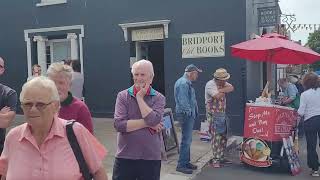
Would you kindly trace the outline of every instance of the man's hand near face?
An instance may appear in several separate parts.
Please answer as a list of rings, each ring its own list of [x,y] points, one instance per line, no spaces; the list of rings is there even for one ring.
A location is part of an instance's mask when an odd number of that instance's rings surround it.
[[[227,82],[223,85],[225,86],[219,87],[218,86],[218,91],[222,93],[229,93],[233,91],[234,89],[234,87],[229,83]]]
[[[143,99],[146,94],[148,89],[148,88],[151,86],[146,84],[142,87],[139,87],[140,89],[136,95],[137,99],[140,98],[142,98]]]
[[[163,127],[163,126],[162,122],[152,127],[148,126],[145,121],[144,119],[151,111],[152,113],[152,109],[145,103],[144,98],[150,86],[150,84],[146,85],[146,84],[142,87],[137,87],[139,90],[136,95],[136,97],[138,104],[142,117],[142,119],[133,121],[128,121],[127,130],[129,132],[137,130],[143,128],[150,128],[151,131],[155,131],[152,133],[157,133],[161,131]]]
[[[146,94],[149,87],[150,87],[149,83],[147,86],[147,83],[144,87],[140,88],[139,92],[136,95],[137,100],[139,108],[141,112],[142,118],[144,118],[153,110],[145,103],[144,98]]]
[[[140,89],[136,95],[137,101],[143,118],[144,118],[153,110],[145,103],[144,98],[147,92],[150,87],[150,84],[145,84],[144,87],[140,88]],[[161,131],[163,127],[163,123],[161,122],[155,126],[151,127],[149,127],[157,133]]]
[[[220,92],[218,93],[214,96],[214,97],[218,99],[220,99],[224,97],[225,97],[225,93],[221,92]]]

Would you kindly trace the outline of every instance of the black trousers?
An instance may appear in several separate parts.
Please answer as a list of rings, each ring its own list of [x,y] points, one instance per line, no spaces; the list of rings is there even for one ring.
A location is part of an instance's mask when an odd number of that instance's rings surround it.
[[[115,158],[115,160],[113,170],[113,175],[112,180],[160,180],[161,160],[133,160],[129,159]]]
[[[313,170],[318,170],[319,168],[319,162],[318,155],[316,149],[317,145],[317,141],[318,135],[320,138],[320,116],[314,116],[304,122],[304,127],[307,144],[307,161],[308,167],[312,169]]]

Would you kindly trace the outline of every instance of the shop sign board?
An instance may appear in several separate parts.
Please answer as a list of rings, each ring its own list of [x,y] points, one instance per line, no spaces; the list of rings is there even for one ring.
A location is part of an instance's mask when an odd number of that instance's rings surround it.
[[[292,108],[273,106],[249,106],[247,105],[245,114],[244,137],[249,138],[251,137],[258,138],[269,141],[282,141],[282,138],[291,136],[292,131],[293,127],[296,126],[297,117],[297,113]]]
[[[225,55],[225,35],[224,31],[219,31],[221,32],[210,32],[200,33],[186,34],[182,34],[182,58],[191,58],[212,57],[224,57]]]
[[[164,39],[164,31],[162,27],[158,27],[160,28],[154,28],[138,29],[132,30],[131,34],[132,36],[132,41],[142,41],[159,40]]]
[[[279,7],[277,6],[273,6],[269,7],[264,7],[258,8],[258,26],[261,27],[276,26],[278,24],[279,14]]]

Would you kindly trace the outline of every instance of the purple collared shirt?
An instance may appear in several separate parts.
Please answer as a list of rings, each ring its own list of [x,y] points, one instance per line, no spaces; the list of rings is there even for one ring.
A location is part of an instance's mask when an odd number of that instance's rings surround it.
[[[115,119],[114,126],[117,131],[118,131],[117,144],[118,145],[116,155],[117,158],[131,159],[135,160],[139,159],[148,160],[161,160],[161,145],[162,141],[159,134],[151,134],[148,128],[145,128],[130,132],[126,132],[127,126],[127,121],[138,119],[142,119],[142,117],[137,101],[132,92],[133,88],[132,87],[118,93],[115,108],[114,121]],[[156,125],[162,121],[164,111],[165,103],[165,98],[162,94],[158,92],[153,89],[151,89],[150,95],[146,95],[144,99],[146,103],[153,111],[148,114],[144,119],[147,125],[152,126]]]

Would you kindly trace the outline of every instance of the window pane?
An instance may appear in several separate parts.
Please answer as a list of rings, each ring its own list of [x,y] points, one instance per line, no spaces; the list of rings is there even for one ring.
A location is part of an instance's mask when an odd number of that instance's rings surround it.
[[[70,41],[66,41],[64,42],[53,42],[53,52],[52,56],[53,58],[53,62],[57,62],[61,61],[65,59],[70,59],[71,57],[71,45]]]

